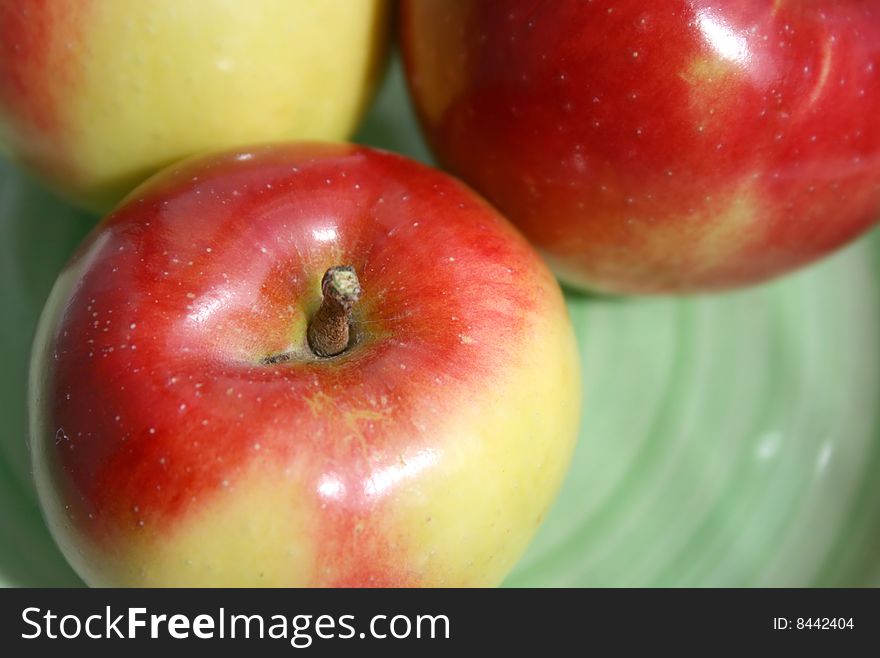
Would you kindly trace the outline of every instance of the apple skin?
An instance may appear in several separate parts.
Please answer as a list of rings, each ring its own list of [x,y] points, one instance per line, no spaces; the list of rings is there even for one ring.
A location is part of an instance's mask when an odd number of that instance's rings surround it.
[[[51,532],[75,570],[92,586],[485,586],[498,584],[520,556],[560,486],[576,439],[581,397],[576,343],[558,283],[525,239],[488,204],[459,182],[438,171],[393,154],[349,145],[268,146],[193,159],[160,173],[136,190],[94,230],[59,277],[41,318],[32,356],[30,390],[31,453],[38,494]],[[306,348],[306,324],[321,302],[320,281],[328,266],[353,264],[364,291],[352,321],[360,340],[337,358],[317,359]],[[292,360],[267,366],[265,357],[292,352]]]
[[[489,199],[543,252],[558,275],[573,287],[615,293],[687,293],[732,288],[764,281],[811,262],[866,231],[880,214],[880,7],[866,0],[795,2],[783,0],[671,0],[655,3],[628,0],[575,2],[403,0],[400,17],[401,39],[409,85],[424,131],[439,161]]]
[[[250,0],[241,3],[216,0],[73,0],[0,0],[0,141],[10,155],[67,198],[89,209],[104,212],[159,168],[196,153],[252,143],[285,140],[344,140],[353,133],[373,92],[387,47],[387,2],[383,0]]]

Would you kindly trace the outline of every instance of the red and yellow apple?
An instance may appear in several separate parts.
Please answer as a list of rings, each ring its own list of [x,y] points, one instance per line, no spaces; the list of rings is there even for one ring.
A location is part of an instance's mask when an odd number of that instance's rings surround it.
[[[401,35],[409,86],[427,136],[440,162],[484,194],[540,249],[563,280],[577,287],[620,293],[694,292],[728,288],[764,281],[815,260],[864,232],[880,215],[880,7],[869,0],[778,0],[558,1],[404,0],[401,6]]]
[[[243,2],[211,0],[0,0],[0,138],[11,155],[69,198],[89,208],[106,211],[145,178],[167,164],[198,152],[255,142],[288,139],[342,140],[353,132],[372,92],[386,47],[386,0],[250,0]]]
[[[39,497],[52,534],[77,572],[92,585],[460,586],[498,584],[517,559],[550,505],[566,471],[577,431],[580,403],[577,349],[561,293],[552,275],[524,238],[491,207],[462,184],[435,170],[395,155],[352,145],[269,146],[203,157],[169,168],[137,189],[95,229],[59,277],[45,308],[33,347],[30,388],[31,452]],[[351,294],[350,334],[340,354],[323,358],[312,351],[314,323],[336,265]]]

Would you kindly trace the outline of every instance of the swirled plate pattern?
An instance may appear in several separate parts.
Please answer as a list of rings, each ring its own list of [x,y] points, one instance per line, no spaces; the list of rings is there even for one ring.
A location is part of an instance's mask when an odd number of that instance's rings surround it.
[[[566,294],[578,335],[584,376],[583,427],[570,475],[530,549],[506,582],[511,586],[880,586],[880,236],[876,232],[818,265],[769,285],[724,295],[685,298],[617,299]],[[25,387],[29,346],[37,318],[57,271],[96,219],[68,208],[12,167],[0,164],[0,410],[0,584],[11,586],[72,586],[81,584],[51,540],[40,515],[30,477],[26,441]],[[430,161],[408,105],[399,65],[396,60],[357,140]]]

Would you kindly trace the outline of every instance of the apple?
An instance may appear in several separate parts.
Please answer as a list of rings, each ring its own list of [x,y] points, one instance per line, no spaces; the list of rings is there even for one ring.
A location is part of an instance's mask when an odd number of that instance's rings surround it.
[[[223,0],[38,0],[26,2],[0,0],[0,140],[11,155],[66,197],[87,208],[104,212],[159,168],[195,153],[250,143],[291,139],[342,140],[351,136],[372,94],[386,48],[386,0],[254,0],[233,3]]]
[[[733,288],[768,280],[821,257],[875,225],[880,209],[880,7],[866,0],[770,1],[684,0],[650,3],[634,0],[576,2],[403,0],[400,17],[401,39],[410,90],[425,132],[440,163],[485,195],[540,249],[560,277],[574,287],[613,293],[686,293]]]
[[[270,145],[191,159],[151,178],[97,226],[60,275],[41,317],[32,355],[29,397],[33,471],[48,527],[71,564],[88,584],[136,586],[472,586],[498,584],[520,555],[554,497],[570,461],[580,410],[577,347],[561,293],[553,276],[523,237],[488,204],[452,177],[397,155],[350,145]]]

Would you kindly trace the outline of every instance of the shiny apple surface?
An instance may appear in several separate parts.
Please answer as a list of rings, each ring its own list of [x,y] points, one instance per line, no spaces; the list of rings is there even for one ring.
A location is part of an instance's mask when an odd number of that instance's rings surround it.
[[[439,162],[485,195],[541,249],[559,276],[573,287],[615,293],[691,293],[733,288],[765,281],[810,263],[862,234],[880,218],[880,46],[880,12],[874,2],[860,0],[803,2],[679,0],[647,3],[638,0],[577,2],[410,0],[401,3],[400,28],[410,90],[427,137]]]
[[[452,177],[398,155],[350,145],[297,144],[267,146],[196,158],[165,170],[137,189],[98,225],[61,273],[48,302],[35,341],[31,370],[31,444],[37,488],[51,529],[68,558],[88,583],[101,585],[438,586],[498,584],[512,567],[541,521],[560,486],[573,448],[581,410],[576,343],[557,282],[523,237],[491,207]],[[321,279],[329,267],[352,266],[363,290],[351,319],[351,340],[342,353],[328,358],[313,354],[305,335],[321,301]]]

